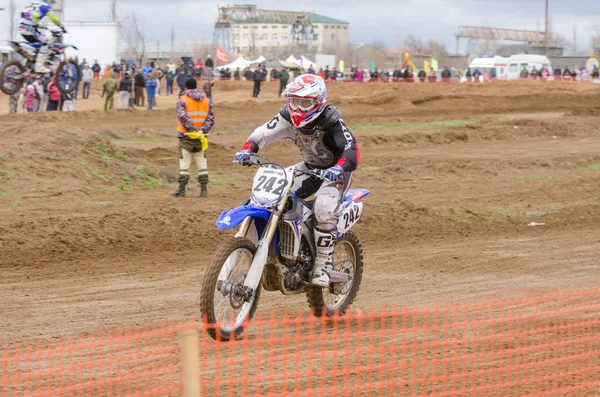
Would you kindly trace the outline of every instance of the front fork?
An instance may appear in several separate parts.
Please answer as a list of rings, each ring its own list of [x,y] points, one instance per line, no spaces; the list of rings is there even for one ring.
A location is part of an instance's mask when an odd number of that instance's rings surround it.
[[[244,281],[244,286],[248,287],[255,291],[261,280],[263,271],[268,259],[269,249],[271,243],[278,226],[281,216],[289,198],[289,193],[281,201],[274,212],[272,214],[268,222],[262,237],[259,241],[252,263]],[[246,218],[242,224],[238,233],[242,236],[245,236],[249,229],[251,222],[251,218]]]

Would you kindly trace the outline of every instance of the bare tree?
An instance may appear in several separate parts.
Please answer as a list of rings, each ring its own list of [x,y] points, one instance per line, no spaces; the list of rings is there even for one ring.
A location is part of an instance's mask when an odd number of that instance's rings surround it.
[[[9,36],[10,40],[14,40],[15,36],[15,25],[16,7],[15,0],[9,0],[9,10],[8,8],[9,16]]]
[[[409,34],[403,43],[405,51],[406,50],[417,50],[418,52],[422,51],[425,47],[425,46],[421,39],[417,37],[416,38],[413,34]]]
[[[142,66],[146,51],[145,34],[142,30],[136,13],[134,12],[123,18],[120,22],[121,27],[120,31],[122,40],[126,43],[126,47],[125,54],[139,62],[138,65]]]

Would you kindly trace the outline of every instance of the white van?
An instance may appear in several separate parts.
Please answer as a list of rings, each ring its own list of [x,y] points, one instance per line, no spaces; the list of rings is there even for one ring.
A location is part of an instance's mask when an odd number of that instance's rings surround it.
[[[503,57],[499,56],[492,56],[490,57],[478,57],[473,59],[469,65],[469,68],[472,74],[475,70],[479,70],[482,74],[486,68],[489,72],[491,78],[495,78],[501,80],[506,80],[508,71],[508,58]]]
[[[539,71],[546,67],[551,75],[553,70],[551,66],[551,62],[549,60],[546,56],[539,55],[523,54],[513,55],[509,58],[508,75],[508,80],[515,80],[520,78],[520,74],[524,65],[530,73],[534,66]]]

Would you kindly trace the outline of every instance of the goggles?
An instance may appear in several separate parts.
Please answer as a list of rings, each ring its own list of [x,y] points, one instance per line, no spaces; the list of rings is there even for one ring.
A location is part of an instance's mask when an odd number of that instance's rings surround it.
[[[288,97],[288,102],[290,106],[294,111],[299,109],[305,112],[312,110],[318,103],[318,98],[292,97]]]

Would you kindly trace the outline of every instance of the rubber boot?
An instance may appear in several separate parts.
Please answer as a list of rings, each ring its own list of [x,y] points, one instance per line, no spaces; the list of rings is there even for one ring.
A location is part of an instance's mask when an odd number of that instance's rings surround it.
[[[333,269],[333,265],[332,256],[334,248],[335,238],[334,234],[330,232],[324,232],[317,229],[314,229],[316,252],[315,262],[311,279],[311,285],[317,286],[325,288],[329,286],[330,280],[330,273]]]
[[[49,51],[42,52],[41,50],[37,55],[34,70],[37,73],[44,74],[49,73],[52,71],[50,69],[45,66],[47,65],[45,65],[49,55]]]
[[[207,197],[208,195],[207,184],[201,184],[201,189],[200,196],[203,197]]]
[[[186,196],[186,184],[180,184],[178,190],[171,192],[171,196],[172,195],[176,197],[180,197],[182,198]]]

